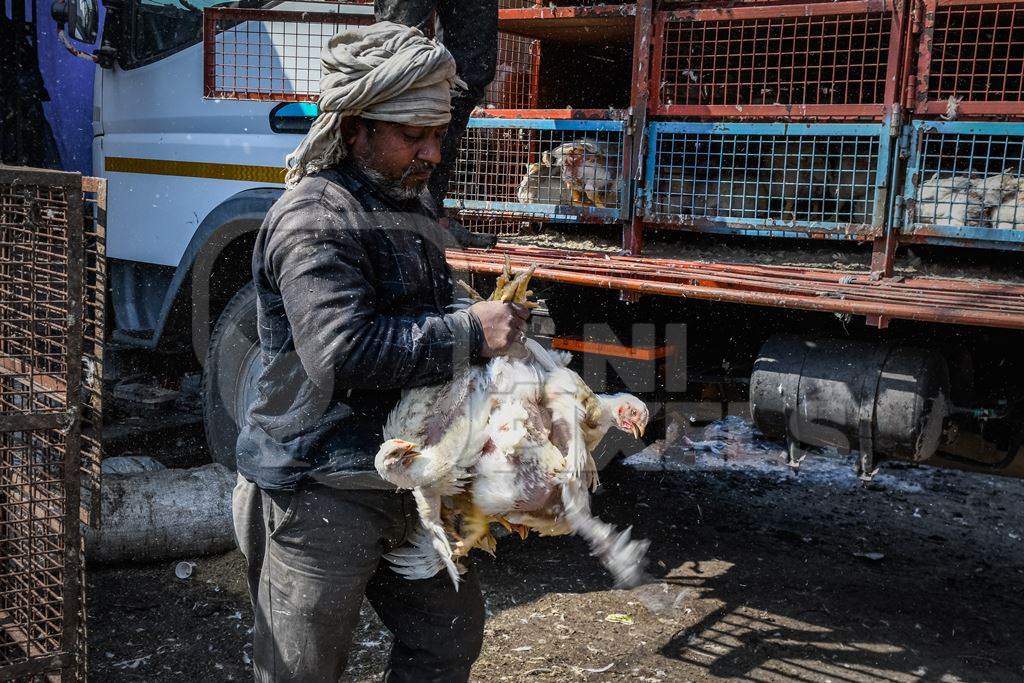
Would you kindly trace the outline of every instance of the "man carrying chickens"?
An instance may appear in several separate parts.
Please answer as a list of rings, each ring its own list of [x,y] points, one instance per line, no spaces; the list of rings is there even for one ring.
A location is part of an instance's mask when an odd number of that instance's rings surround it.
[[[498,355],[523,340],[528,308],[490,300],[447,314],[454,286],[443,252],[446,235],[420,197],[436,164],[451,112],[451,89],[458,84],[455,63],[448,51],[413,28],[382,22],[336,34],[323,50],[320,113],[307,136],[288,159],[287,190],[269,212],[258,235],[252,263],[257,299],[262,367],[256,401],[250,406],[238,442],[239,481],[233,501],[236,534],[249,566],[249,585],[255,608],[254,669],[258,681],[336,681],[341,678],[364,595],[395,636],[386,681],[465,681],[480,650],[484,615],[480,591],[471,568],[456,589],[444,574],[423,581],[407,581],[379,559],[402,544],[417,527],[415,502],[376,475],[373,459],[382,439],[382,426],[404,388],[444,383],[461,367]]]

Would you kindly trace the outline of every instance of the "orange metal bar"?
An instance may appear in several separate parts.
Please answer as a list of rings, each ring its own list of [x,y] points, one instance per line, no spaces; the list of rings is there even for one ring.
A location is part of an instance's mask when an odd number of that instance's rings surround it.
[[[555,337],[551,340],[552,348],[595,355],[625,358],[636,360],[649,361],[666,357],[674,352],[674,346],[628,346],[610,343],[597,342],[568,337]]]
[[[661,259],[650,259],[594,253],[506,246],[490,250],[450,250],[447,258],[454,268],[489,274],[501,273],[506,253],[516,269],[538,264],[535,275],[538,279],[652,295],[673,296],[723,302],[941,323],[1024,329],[1024,287],[998,283],[937,278],[889,279],[873,281],[865,274],[850,281],[851,274],[829,270],[778,266],[768,267],[721,263],[701,263]]]

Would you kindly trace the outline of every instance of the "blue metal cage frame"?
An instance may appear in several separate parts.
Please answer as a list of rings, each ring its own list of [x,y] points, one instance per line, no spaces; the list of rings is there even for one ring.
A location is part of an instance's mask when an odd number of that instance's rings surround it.
[[[623,146],[625,142],[625,123],[620,120],[580,120],[509,118],[470,118],[444,206],[468,216],[501,216],[548,222],[614,223],[626,216],[626,188],[623,181]],[[554,202],[520,201],[515,189],[527,181],[526,165],[540,162],[542,155],[562,145],[596,140],[608,154],[583,157],[591,176],[599,172],[610,190],[605,194],[614,196],[614,205],[599,206],[587,200],[585,191],[583,201],[566,201],[564,196]]]
[[[1012,184],[1011,175],[1016,175],[1018,184],[1024,176],[1024,123],[913,120],[906,126],[903,143],[908,150],[908,161],[903,183],[901,201],[894,212],[894,224],[899,226],[900,240],[904,242],[1014,250],[1024,250],[1024,195],[1019,194],[1024,188],[1020,186],[1015,200],[1009,187],[1002,193],[1003,201],[1018,203],[1011,206],[1011,215],[1015,214],[1017,227],[1012,229],[994,227],[991,214],[997,207],[986,203],[988,192],[959,187],[971,179],[977,183],[998,175],[1008,174],[1006,180]]]
[[[813,237],[827,239],[869,239],[886,233],[890,198],[888,189],[895,139],[887,122],[877,124],[673,122],[660,121],[649,124],[644,187],[637,191],[637,203],[647,224],[704,232],[779,237]],[[704,204],[703,212],[680,205],[676,211],[665,209],[665,183],[676,189],[689,182],[689,196]],[[674,156],[692,158],[677,167],[705,177],[695,182],[672,172]],[[729,171],[725,185],[735,190],[738,177],[742,177],[740,194],[722,192],[723,180],[709,175],[710,171]],[[666,146],[680,142],[690,149],[666,150]],[[851,158],[857,166],[843,171]],[[844,204],[859,210],[841,210]]]

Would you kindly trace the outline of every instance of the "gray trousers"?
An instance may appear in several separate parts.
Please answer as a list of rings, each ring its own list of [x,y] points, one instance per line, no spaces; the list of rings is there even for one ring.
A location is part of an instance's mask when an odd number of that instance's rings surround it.
[[[318,484],[303,485],[293,494],[267,493],[240,476],[233,495],[233,515],[237,540],[248,565],[248,581],[255,611],[254,668],[256,681],[336,682],[341,679],[364,595],[395,638],[383,680],[390,683],[467,681],[482,644],[484,609],[479,585],[472,568],[465,574],[457,592],[444,572],[428,580],[410,581],[394,573],[380,555],[403,543],[416,526],[415,504],[410,494],[388,491],[335,489]]]
[[[435,20],[439,27],[436,34],[455,59],[459,76],[467,85],[467,90],[456,93],[452,100],[452,117],[441,151],[441,162],[432,173],[428,187],[440,210],[443,206],[443,202],[457,157],[460,142],[473,109],[483,101],[486,89],[494,78],[497,61],[498,23],[498,0],[374,0],[375,17],[379,21],[390,21],[430,32],[430,22]]]

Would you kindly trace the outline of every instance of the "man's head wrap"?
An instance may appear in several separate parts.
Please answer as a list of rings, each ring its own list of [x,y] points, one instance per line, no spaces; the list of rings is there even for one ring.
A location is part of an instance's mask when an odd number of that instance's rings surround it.
[[[340,127],[342,117],[351,116],[417,126],[437,126],[449,123],[451,116],[451,89],[463,83],[457,78],[455,60],[444,46],[426,37],[417,29],[390,22],[379,22],[372,25],[344,30],[332,37],[321,53],[322,74],[318,116],[300,145],[286,159],[286,184],[293,187],[303,176],[340,161],[346,155]]]

